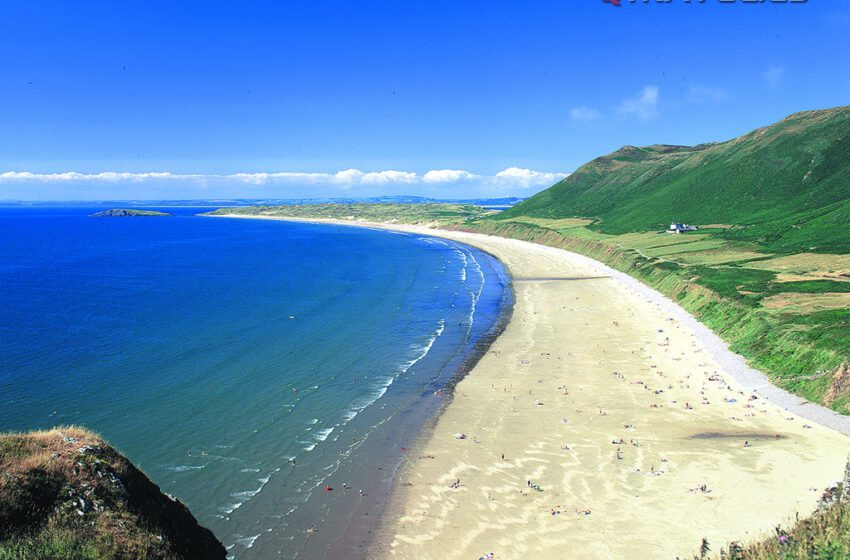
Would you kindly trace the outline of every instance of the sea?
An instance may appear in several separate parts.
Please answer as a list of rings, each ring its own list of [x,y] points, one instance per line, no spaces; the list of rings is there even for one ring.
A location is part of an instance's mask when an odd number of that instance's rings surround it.
[[[397,474],[414,451],[418,439],[450,396],[452,384],[473,364],[506,321],[512,302],[509,274],[493,256],[463,244],[424,235],[331,225],[197,216],[210,208],[161,208],[173,217],[88,217],[102,207],[0,207],[0,433],[80,424],[99,433],[140,467],[161,489],[182,501],[226,545],[230,558],[365,558]]]

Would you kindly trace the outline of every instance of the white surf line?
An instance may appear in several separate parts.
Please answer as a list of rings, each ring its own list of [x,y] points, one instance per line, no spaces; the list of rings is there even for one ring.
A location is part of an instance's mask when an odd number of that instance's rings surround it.
[[[690,329],[698,338],[713,359],[742,387],[759,395],[768,401],[794,414],[850,437],[850,416],[844,416],[832,410],[793,394],[772,384],[766,375],[748,365],[745,358],[729,349],[729,344],[676,303],[661,293],[627,274],[589,257],[566,250],[516,239],[469,232],[455,232],[420,226],[322,219],[305,219],[270,216],[249,216],[233,214],[216,216],[221,217],[268,219],[314,223],[410,232],[444,238],[471,245],[486,251],[486,247],[476,246],[474,238],[496,239],[516,244],[529,245],[538,248],[567,255],[607,275],[631,288],[659,306]]]

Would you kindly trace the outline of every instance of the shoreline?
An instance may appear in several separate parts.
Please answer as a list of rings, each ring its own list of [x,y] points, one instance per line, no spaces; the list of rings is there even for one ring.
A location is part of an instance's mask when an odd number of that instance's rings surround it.
[[[669,299],[635,279],[582,255],[511,239],[407,225],[315,219],[291,220],[412,232],[456,240],[494,254],[517,279],[515,316],[482,361],[458,384],[458,393],[419,437],[430,459],[415,459],[402,468],[374,548],[380,557],[463,558],[495,551],[497,557],[522,557],[532,551],[541,558],[556,550],[579,550],[588,558],[619,557],[623,553],[645,558],[688,553],[707,535],[714,549],[728,541],[751,539],[797,513],[809,514],[817,498],[814,492],[840,476],[850,441],[832,430],[850,434],[850,420],[767,384],[765,376],[751,368],[713,333]],[[612,462],[607,440],[623,431],[605,417],[614,415],[636,420],[625,429],[643,432],[641,449],[624,448]],[[687,365],[679,372],[684,363],[663,362],[670,395],[681,393],[694,400],[683,414],[679,398],[671,401],[664,387],[647,397],[650,376],[663,373],[648,361],[664,361],[673,344]],[[595,312],[580,313],[580,318],[555,316],[554,304],[569,303],[574,298],[606,315],[603,322]],[[544,407],[561,395],[546,383],[555,376],[588,392]],[[570,439],[584,440],[575,448],[547,441],[560,422],[577,428]],[[588,343],[574,347],[560,364],[550,359],[572,341],[557,332],[569,333],[578,327]],[[702,497],[687,493],[687,481],[710,477],[713,494]],[[641,363],[641,373],[618,373],[628,385],[611,381],[607,359],[626,369]],[[548,493],[525,493],[520,483],[531,478],[544,481]],[[545,396],[533,409],[521,400],[515,383],[530,394]],[[680,519],[703,514],[705,527],[681,527]],[[475,446],[449,436],[464,427],[474,434]],[[690,374],[704,374],[702,391],[695,395]],[[742,451],[743,438],[753,439],[760,454]],[[584,277],[549,278],[557,267]],[[510,388],[514,400],[487,392],[499,383],[506,394]],[[788,412],[799,413],[819,426],[800,425]],[[533,363],[541,379],[530,380],[523,365]],[[621,346],[643,344],[630,355],[617,354]],[[576,517],[572,511],[592,505],[593,515]],[[290,220],[284,217],[231,215],[222,217]],[[511,366],[502,354],[528,358]],[[733,406],[740,417],[727,418],[724,406]],[[585,409],[599,406],[599,418],[588,417]],[[506,417],[522,428],[501,429]],[[623,535],[627,537],[599,541],[599,534]],[[558,280],[582,280],[565,289]],[[675,326],[665,343],[659,333]],[[551,521],[569,518],[557,531]],[[745,394],[758,397],[742,408]],[[566,468],[561,481],[551,471]],[[464,481],[451,489],[448,478]],[[657,486],[662,502],[647,486]],[[740,507],[741,493],[751,508]],[[616,328],[601,324],[613,317]],[[605,298],[617,300],[619,306],[606,304]],[[653,476],[651,485],[642,479],[644,474]],[[596,369],[592,376],[576,371]],[[664,409],[647,413],[646,406]]]
[[[471,372],[508,325],[513,312],[515,297],[510,271],[495,255],[477,247],[469,246],[490,256],[501,264],[507,278],[497,317],[486,334],[479,339],[465,356],[457,368],[439,389],[444,393],[435,404],[429,395],[421,394],[416,411],[422,418],[416,426],[416,432],[410,440],[400,438],[397,443],[406,443],[406,449],[392,466],[390,475],[384,477],[388,485],[372,490],[378,494],[378,501],[372,501],[373,506],[358,504],[349,517],[345,528],[326,548],[321,558],[325,560],[352,560],[373,558],[371,553],[389,515],[392,501],[401,489],[403,474],[426,443],[438,421],[440,416],[452,403],[456,385]],[[302,220],[295,220],[307,223],[317,223],[325,225],[346,225]],[[373,516],[367,521],[363,519],[364,514]],[[418,231],[410,233],[426,234]]]
[[[590,257],[566,250],[514,239],[463,231],[445,230],[423,226],[404,224],[389,224],[377,222],[361,222],[331,219],[246,215],[210,215],[204,217],[217,217],[292,221],[410,232],[453,239],[452,235],[461,233],[488,238],[506,239],[564,253],[597,269],[624,283],[663,306],[668,311],[677,315],[702,337],[709,339],[709,352],[737,382],[747,389],[763,394],[771,402],[795,414],[850,437],[850,415],[844,415],[798,396],[772,384],[766,374],[748,365],[745,358],[730,349],[730,345],[696,318],[666,296],[635,278]],[[486,249],[472,243],[467,243],[487,253]]]
[[[337,511],[329,524],[320,525],[316,535],[298,553],[299,557],[333,560],[354,560],[370,558],[371,545],[378,533],[391,498],[399,489],[399,473],[405,469],[432,429],[441,413],[452,401],[454,387],[476,364],[507,325],[512,313],[514,300],[510,273],[507,267],[490,252],[453,240],[447,240],[453,245],[477,252],[479,261],[482,254],[496,262],[488,266],[488,285],[497,286],[498,311],[471,340],[458,347],[454,355],[442,368],[439,375],[419,395],[411,396],[403,416],[391,426],[384,428],[376,439],[381,441],[372,445],[373,434],[366,443],[372,446],[368,459],[372,469],[378,468],[368,481],[356,484],[363,492],[361,499],[354,502],[328,502],[324,506]],[[425,232],[408,232],[420,236],[438,238]],[[200,215],[204,217],[244,217],[236,215],[232,216]],[[343,495],[334,493],[329,499],[333,501]],[[317,224],[311,220],[291,220]],[[440,389],[440,397],[431,393]]]

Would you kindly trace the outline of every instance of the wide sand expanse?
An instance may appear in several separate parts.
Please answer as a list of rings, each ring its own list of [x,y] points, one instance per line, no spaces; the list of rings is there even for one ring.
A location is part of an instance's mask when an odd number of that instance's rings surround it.
[[[798,416],[745,389],[712,355],[697,327],[667,299],[622,278],[600,264],[572,253],[520,241],[480,235],[395,226],[393,228],[444,236],[484,249],[501,259],[513,276],[516,301],[510,324],[472,371],[457,385],[453,399],[411,456],[375,547],[376,556],[397,559],[477,559],[492,552],[495,559],[630,559],[691,557],[705,537],[716,552],[725,543],[768,535],[775,525],[812,512],[824,488],[841,477],[850,447],[850,438]]]
[[[404,476],[401,494],[391,513],[381,549],[392,558],[474,559],[492,552],[497,559],[592,558],[674,558],[696,551],[703,537],[717,549],[722,544],[763,534],[798,513],[809,514],[826,485],[841,477],[850,446],[847,437],[797,417],[762,399],[753,400],[710,356],[691,330],[631,287],[600,272],[601,268],[566,252],[522,242],[489,237],[452,234],[454,238],[490,251],[501,259],[513,274],[516,303],[512,320],[484,358],[456,388],[455,396]]]

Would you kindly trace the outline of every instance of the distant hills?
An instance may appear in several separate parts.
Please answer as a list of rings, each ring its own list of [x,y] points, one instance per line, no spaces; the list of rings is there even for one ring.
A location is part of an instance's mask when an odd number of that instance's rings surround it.
[[[242,216],[310,219],[323,219],[414,224],[445,225],[474,220],[496,213],[496,210],[489,210],[479,205],[438,203],[359,203],[357,204],[314,204],[292,205],[268,205],[241,207],[227,207],[203,214],[213,216]]]
[[[768,251],[780,253],[809,252],[846,253],[850,251],[850,106],[796,113],[773,125],[758,129],[729,141],[692,146],[655,145],[646,147],[626,146],[608,155],[594,159],[554,186],[503,212],[498,219],[526,216],[544,218],[580,217],[594,219],[591,229],[610,234],[665,228],[672,221],[706,225],[733,225],[722,234],[727,239],[757,243]]]

